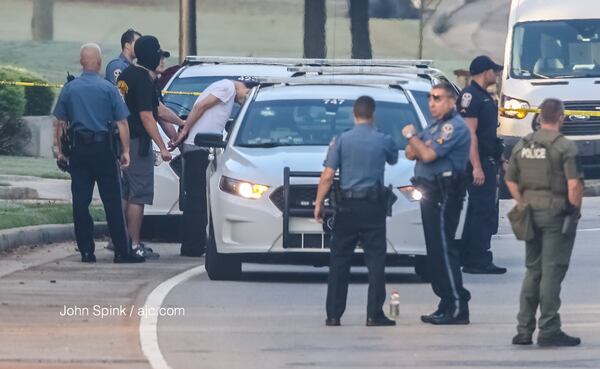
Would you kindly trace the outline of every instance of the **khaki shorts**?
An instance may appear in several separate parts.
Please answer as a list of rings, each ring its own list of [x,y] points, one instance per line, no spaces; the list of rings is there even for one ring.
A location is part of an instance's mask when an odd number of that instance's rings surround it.
[[[136,204],[152,205],[154,192],[154,163],[155,159],[151,143],[148,147],[147,155],[140,155],[140,138],[132,138],[130,141],[130,164],[129,168],[123,171],[123,200]]]

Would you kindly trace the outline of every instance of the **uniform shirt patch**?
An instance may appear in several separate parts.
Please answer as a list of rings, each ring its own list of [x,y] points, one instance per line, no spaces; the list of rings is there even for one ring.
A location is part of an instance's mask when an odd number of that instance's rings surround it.
[[[453,134],[454,130],[454,126],[450,123],[445,123],[441,128],[441,137],[443,140],[447,140],[451,138]]]
[[[546,148],[526,147],[524,147],[521,151],[521,158],[528,159],[546,159]]]
[[[461,99],[461,107],[464,108],[468,108],[470,105],[473,97],[471,93],[464,93]]]
[[[113,73],[113,75],[115,79],[116,81],[120,75],[122,71],[121,69],[115,69]]]

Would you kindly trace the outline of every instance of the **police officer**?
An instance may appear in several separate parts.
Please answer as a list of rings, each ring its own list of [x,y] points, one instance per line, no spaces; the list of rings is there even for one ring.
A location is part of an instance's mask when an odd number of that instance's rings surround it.
[[[518,315],[517,335],[512,340],[513,344],[524,345],[532,343],[532,335],[536,326],[536,310],[540,309],[538,343],[542,346],[576,346],[582,341],[578,338],[569,336],[562,331],[560,317],[558,311],[561,303],[559,295],[562,281],[567,271],[575,240],[576,222],[582,202],[583,185],[582,174],[577,164],[577,146],[560,133],[564,118],[564,109],[561,100],[547,99],[540,106],[541,110],[539,121],[541,125],[539,130],[526,136],[514,147],[505,178],[508,189],[521,209],[527,204],[531,210],[534,238],[526,242],[526,271],[520,296],[520,309]]]
[[[433,292],[441,299],[436,311],[429,315],[420,316],[423,322],[434,324],[469,324],[468,302],[471,294],[463,286],[459,262],[459,249],[454,237],[457,228],[465,192],[465,171],[468,159],[470,140],[469,129],[455,109],[456,97],[453,87],[448,84],[440,84],[433,87],[429,95],[429,105],[431,113],[436,121],[419,134],[411,124],[403,128],[403,134],[409,141],[405,151],[406,157],[411,160],[416,160],[414,184],[424,194],[421,203],[421,212]]]
[[[352,256],[359,240],[363,249],[369,276],[369,282],[366,326],[388,326],[395,325],[395,321],[388,319],[383,312],[385,296],[386,219],[385,192],[383,186],[385,163],[394,164],[398,161],[398,151],[391,138],[377,131],[374,122],[375,101],[370,97],[361,95],[356,101],[353,108],[355,124],[354,128],[341,134],[332,140],[325,162],[318,189],[314,214],[316,221],[323,222],[323,202],[331,188],[336,170],[340,170],[340,200],[334,220],[326,305],[327,317],[326,326],[339,326],[341,317],[345,310]]]
[[[462,91],[458,100],[458,109],[465,121],[471,133],[471,146],[467,174],[471,177],[467,188],[468,192],[468,204],[462,238],[461,260],[463,265],[463,272],[475,274],[506,274],[506,269],[493,264],[493,256],[491,250],[491,236],[497,232],[498,222],[498,172],[502,151],[498,141],[496,132],[498,124],[498,108],[496,102],[487,91],[488,87],[495,84],[499,73],[504,67],[495,63],[487,56],[477,56],[470,65],[470,71],[472,78],[471,84]]]
[[[121,35],[121,45],[122,51],[120,55],[108,63],[106,67],[105,77],[110,83],[116,84],[117,80],[120,75],[133,61],[136,57],[135,52],[135,42],[141,37],[140,33],[130,28]]]
[[[102,79],[99,74],[101,66],[101,50],[97,44],[86,44],[81,47],[80,60],[83,70],[81,76],[70,82],[63,88],[53,113],[61,126],[69,125],[73,133],[72,141],[73,145],[68,154],[59,146],[58,161],[69,163],[72,181],[73,213],[76,241],[81,254],[82,262],[92,263],[96,261],[93,224],[89,209],[95,183],[97,183],[104,206],[110,234],[116,249],[114,259],[114,263],[142,263],[145,259],[131,253],[121,205],[121,195],[119,169],[115,150],[111,150],[112,129],[110,123],[115,122],[118,128],[122,150],[120,161],[121,168],[127,168],[129,164],[129,132],[126,119],[128,111],[115,86]],[[59,129],[57,133],[60,139],[63,131]]]

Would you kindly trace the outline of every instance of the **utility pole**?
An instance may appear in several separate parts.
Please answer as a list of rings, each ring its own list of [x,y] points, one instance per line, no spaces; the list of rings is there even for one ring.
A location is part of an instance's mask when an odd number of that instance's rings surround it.
[[[180,63],[189,55],[197,55],[196,38],[196,0],[180,0],[180,5],[179,50]]]
[[[303,58],[326,58],[326,31],[325,27],[326,23],[326,7],[325,0],[304,0],[304,21]]]
[[[54,0],[33,0],[33,12],[31,21],[32,39],[35,41],[49,41],[53,40],[53,18]]]

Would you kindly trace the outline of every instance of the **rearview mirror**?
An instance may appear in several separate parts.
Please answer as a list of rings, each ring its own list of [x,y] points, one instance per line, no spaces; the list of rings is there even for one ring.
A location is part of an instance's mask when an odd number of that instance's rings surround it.
[[[197,146],[211,148],[225,148],[227,143],[223,139],[223,134],[206,134],[200,133],[195,136],[194,141],[195,145]]]

